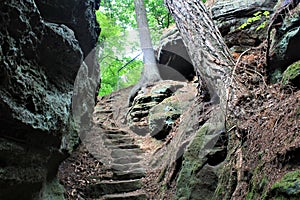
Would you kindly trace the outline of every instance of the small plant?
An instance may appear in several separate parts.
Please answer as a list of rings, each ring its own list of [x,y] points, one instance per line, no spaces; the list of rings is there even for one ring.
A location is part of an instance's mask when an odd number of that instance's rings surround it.
[[[255,13],[254,12],[253,17],[247,19],[247,21],[242,24],[238,29],[240,30],[244,29],[249,26],[253,24],[253,23],[257,21],[261,21],[260,26],[259,24],[256,28],[256,32],[257,31],[266,27],[267,23],[267,20],[270,16],[270,12],[268,11],[263,11],[265,12],[259,11]]]

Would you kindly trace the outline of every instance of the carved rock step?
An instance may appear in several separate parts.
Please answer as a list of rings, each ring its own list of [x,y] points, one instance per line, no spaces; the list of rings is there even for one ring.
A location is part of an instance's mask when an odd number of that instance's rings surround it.
[[[132,138],[120,138],[118,139],[114,139],[106,140],[104,143],[104,145],[108,145],[106,146],[112,145],[116,145],[129,144],[133,142],[135,140]]]
[[[108,99],[104,101],[106,102],[104,103],[110,103],[116,101],[113,99]]]
[[[94,114],[106,114],[113,113],[114,110],[109,110],[111,109],[107,110],[109,109],[100,109],[102,110],[98,109],[100,110],[96,110],[95,109]]]
[[[146,194],[141,192],[135,192],[133,193],[129,193],[115,194],[107,195],[103,196],[103,199],[106,200],[146,200],[147,198]]]
[[[111,167],[112,171],[126,171],[135,169],[139,168],[143,168],[142,167],[140,163],[132,163],[128,164],[112,164]]]
[[[111,175],[110,179],[115,180],[125,180],[134,179],[138,179],[142,178],[146,176],[146,172],[144,168],[138,168],[136,169],[135,169],[127,171],[114,171],[112,177]]]
[[[140,149],[140,146],[135,144],[123,144],[119,145],[111,144],[106,143],[106,146],[112,149]]]
[[[117,134],[124,135],[128,135],[128,133],[127,132],[115,129],[111,129],[113,130],[105,130],[104,133],[106,134],[113,135]]]
[[[131,137],[127,135],[119,134],[105,134],[104,136],[108,139],[128,139],[126,138],[130,139]]]
[[[124,164],[135,163],[139,162],[144,158],[137,156],[133,156],[129,157],[123,157],[114,159],[113,163],[118,164]]]
[[[130,192],[140,189],[141,189],[142,185],[142,184],[141,180],[137,179],[138,180],[133,180],[113,181],[102,181],[98,183],[91,185],[90,184],[87,190],[89,190],[87,192],[89,193],[91,197],[98,197],[102,195],[119,193]]]
[[[135,157],[142,154],[144,152],[140,149],[112,149],[111,153],[111,157],[114,158],[130,157]]]

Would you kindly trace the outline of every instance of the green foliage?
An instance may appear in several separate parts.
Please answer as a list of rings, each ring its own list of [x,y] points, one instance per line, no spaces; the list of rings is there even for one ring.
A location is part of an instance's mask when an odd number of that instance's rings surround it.
[[[119,69],[132,59],[132,57],[140,52],[139,38],[136,30],[137,26],[135,18],[134,1],[132,0],[107,0],[105,1],[101,1],[100,8],[96,13],[97,20],[101,27],[101,33],[98,41],[100,48],[99,60],[101,71],[101,88],[99,92],[101,96],[106,95],[118,89],[134,84],[139,80],[143,65],[142,61],[137,59],[132,62],[119,72]],[[160,39],[163,29],[168,27],[174,23],[173,20],[165,7],[163,0],[145,0],[145,3],[150,30],[154,46]]]
[[[256,31],[257,31],[266,27],[267,23],[267,20],[270,16],[270,12],[268,11],[263,11],[265,12],[259,11],[255,13],[254,12],[253,17],[247,19],[247,21],[242,24],[238,29],[243,29],[247,28],[252,25],[253,25],[254,22],[260,22],[260,24],[256,27]]]
[[[147,14],[148,19],[149,27],[157,29],[162,29],[167,28],[171,25],[170,24],[174,23],[172,18],[165,7],[164,4],[163,0],[145,0],[145,3]]]
[[[117,24],[124,28],[136,28],[137,26],[135,19],[134,0],[107,0],[105,1],[101,1],[100,5],[103,9],[104,13],[112,18],[114,18]],[[161,29],[169,27],[170,24],[174,23],[167,10],[164,5],[163,0],[145,0],[145,4],[149,26],[150,28],[155,29]]]
[[[114,59],[109,59],[111,58],[104,59],[105,64],[102,65],[101,70],[101,88],[99,92],[99,96],[103,96],[107,95],[116,90],[127,87],[134,84],[139,80],[142,69],[143,64],[141,60],[136,60],[131,63],[125,68],[118,72],[119,69],[123,66],[129,61],[132,59],[129,57],[123,57],[122,60]]]
[[[101,1],[100,8],[102,8],[102,12],[106,15],[115,20],[116,24],[123,28],[126,28],[137,27],[135,19],[134,10],[134,1],[132,0],[104,0],[106,1]]]
[[[122,28],[121,27],[116,25],[115,21],[108,16],[102,13],[98,10],[97,12],[96,10],[96,17],[97,21],[101,24],[101,32],[99,38],[99,42],[103,42],[113,36],[118,36],[121,34],[122,30]]]
[[[96,14],[97,19],[100,24],[101,28],[101,33],[98,40],[99,45],[101,50],[100,51],[98,60],[99,60],[101,71],[101,88],[98,95],[102,96],[107,95],[114,91],[128,86],[136,83],[140,77],[142,66],[143,65],[141,60],[136,60],[132,62],[125,68],[118,72],[120,68],[132,59],[129,54],[130,54],[137,49],[138,43],[132,44],[136,41],[128,41],[128,31],[120,26],[117,22],[115,18],[111,18],[111,16],[103,13],[101,11],[97,11]],[[132,46],[129,51],[128,46]]]

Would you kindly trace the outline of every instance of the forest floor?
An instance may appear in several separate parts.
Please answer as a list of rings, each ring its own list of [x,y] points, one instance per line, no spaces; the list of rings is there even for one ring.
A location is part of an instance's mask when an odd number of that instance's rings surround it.
[[[283,86],[279,83],[273,84],[269,84],[267,80],[267,74],[265,66],[264,48],[258,48],[248,52],[240,58],[233,76],[237,83],[237,95],[235,99],[228,104],[228,117],[230,125],[229,128],[233,137],[228,148],[236,147],[235,151],[230,151],[228,157],[231,160],[226,165],[234,167],[238,175],[237,179],[238,183],[232,194],[237,199],[245,199],[246,195],[251,188],[255,187],[255,181],[269,177],[265,184],[263,192],[268,193],[273,183],[280,178],[288,171],[300,169],[300,107],[300,92],[298,88],[289,85]],[[86,186],[92,182],[94,176],[100,177],[106,175],[106,170],[103,164],[89,153],[84,145],[80,145],[69,158],[62,163],[59,170],[59,178],[66,190],[66,195],[67,199],[84,199]],[[159,171],[151,171],[144,179],[144,189],[154,200],[159,190],[155,182],[158,176]],[[174,183],[168,190],[167,195],[170,196],[174,193]],[[241,54],[234,53],[233,55],[237,61]],[[259,173],[255,172],[259,165]]]

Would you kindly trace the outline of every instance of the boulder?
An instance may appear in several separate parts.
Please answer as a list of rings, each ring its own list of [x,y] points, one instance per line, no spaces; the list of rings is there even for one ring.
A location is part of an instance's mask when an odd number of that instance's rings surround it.
[[[100,32],[94,13],[95,8],[98,6],[98,0],[85,0],[87,1],[79,0],[74,0],[71,2],[67,0],[54,0],[50,1],[44,0],[34,0],[41,14],[41,17],[47,21],[57,24],[63,24],[67,26],[75,32],[75,36],[78,41],[83,52],[86,57],[95,46],[95,45],[98,40],[98,36]]]
[[[280,72],[281,74],[286,70],[288,66],[297,61],[300,60],[300,56],[298,52],[298,48],[300,44],[300,26],[299,28],[300,18],[299,16],[300,12],[300,5],[294,4],[286,9],[281,9],[280,4],[278,4],[276,13],[279,14],[274,16],[274,20],[271,25],[270,32],[270,44],[269,51],[267,56],[268,62],[268,69],[272,75],[271,79],[274,83],[279,80],[275,78],[276,72]]]
[[[291,65],[284,71],[282,80],[283,84],[292,83],[299,88],[300,86],[300,61],[297,61]]]
[[[95,8],[92,1],[87,2],[82,0],[68,2],[68,7],[62,6],[61,2],[44,2],[49,6],[45,11],[39,1],[29,0],[25,1],[9,0],[0,2],[1,17],[0,38],[0,147],[0,199],[40,199],[49,196],[63,199],[63,190],[56,180],[58,166],[68,155],[78,143],[78,130],[72,115],[72,97],[75,80],[77,73],[83,64],[87,75],[97,77],[92,80],[87,78],[76,81],[82,90],[86,87],[91,87],[87,91],[86,101],[93,102],[98,80],[98,67],[93,60],[93,55],[87,62],[85,53],[93,49],[99,32],[93,12]],[[49,16],[57,16],[57,20],[62,19],[61,13],[65,15],[68,11],[73,11],[72,20],[77,20],[77,30],[68,24],[51,20]],[[80,102],[79,107],[87,102]],[[91,18],[91,22],[86,21]],[[82,113],[86,114],[90,111]]]
[[[164,34],[161,39],[157,52],[157,56],[159,71],[161,76],[163,80],[185,81],[187,80],[191,81],[194,78],[195,74],[194,68],[185,46],[179,32],[176,28],[172,28]]]
[[[226,157],[226,145],[222,144],[221,139],[222,133],[219,133],[219,127],[222,127],[222,124],[215,124],[207,123],[199,129],[183,155],[183,163],[177,181],[177,189],[175,199],[183,199],[185,198],[193,200],[202,199],[212,199],[217,186],[218,180],[218,168],[222,167],[224,161]]]

